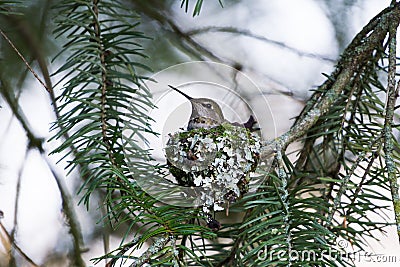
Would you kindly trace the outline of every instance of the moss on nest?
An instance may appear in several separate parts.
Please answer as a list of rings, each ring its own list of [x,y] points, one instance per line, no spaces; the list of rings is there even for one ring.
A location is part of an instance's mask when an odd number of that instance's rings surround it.
[[[201,189],[200,205],[202,205],[205,212],[223,210],[227,203],[235,201],[248,191],[248,185],[250,181],[250,173],[255,171],[259,160],[259,153],[261,144],[259,136],[245,128],[231,125],[232,124],[224,124],[210,129],[194,129],[189,131],[179,132],[171,135],[166,148],[169,169],[171,173],[176,179],[179,185],[184,186],[190,186]]]

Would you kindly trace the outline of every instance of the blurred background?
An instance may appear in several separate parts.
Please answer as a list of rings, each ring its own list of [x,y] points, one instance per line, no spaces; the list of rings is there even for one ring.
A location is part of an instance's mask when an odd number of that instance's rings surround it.
[[[276,125],[262,125],[264,137],[270,138],[288,131],[294,117],[298,114],[311,94],[310,90],[322,83],[326,78],[323,73],[330,74],[342,51],[369,20],[390,4],[390,0],[268,0],[240,0],[222,1],[223,9],[217,1],[205,1],[199,16],[192,16],[193,6],[189,6],[187,13],[180,5],[180,1],[165,1],[157,0],[143,1],[125,0],[127,8],[133,8],[141,17],[140,30],[152,39],[143,40],[144,52],[150,58],[142,61],[154,71],[141,73],[148,76],[180,63],[206,60],[225,64],[247,75],[258,87],[259,91],[243,92],[242,96],[250,106],[259,107],[267,100]],[[44,142],[44,154],[28,142],[25,128],[29,127],[36,138],[48,140],[54,133],[49,130],[55,118],[50,96],[33,76],[4,38],[0,38],[0,70],[4,77],[8,77],[18,102],[17,108],[21,110],[28,125],[21,125],[4,93],[0,96],[0,213],[2,227],[0,231],[0,266],[7,261],[11,238],[26,255],[40,266],[67,266],[67,251],[72,248],[72,240],[68,232],[60,196],[60,183],[64,183],[73,199],[87,251],[84,255],[88,266],[93,265],[89,259],[103,255],[103,230],[98,200],[92,199],[89,211],[83,205],[79,205],[80,197],[78,190],[82,182],[75,171],[68,174],[65,170],[68,158],[63,159],[58,155],[48,155],[61,141]],[[55,96],[62,86],[57,84],[59,77],[50,75],[63,63],[63,57],[52,60],[61,49],[62,38],[56,40],[52,33],[56,15],[51,7],[56,1],[25,1],[24,17],[0,17],[0,27],[41,77],[55,85]],[[380,242],[367,240],[366,251],[397,256],[400,262],[400,249],[395,228],[388,227]],[[21,252],[15,252],[17,266],[31,266]],[[122,230],[111,235],[111,249],[119,245],[120,235],[125,232]],[[363,261],[356,266],[397,266],[398,263],[370,263]],[[183,100],[178,96],[173,96],[167,103],[173,106],[182,104]],[[153,92],[156,96],[165,93],[167,89],[157,88]],[[196,91],[196,96],[211,97],[205,92]],[[170,114],[163,114],[165,121]],[[390,212],[389,218],[394,219]]]

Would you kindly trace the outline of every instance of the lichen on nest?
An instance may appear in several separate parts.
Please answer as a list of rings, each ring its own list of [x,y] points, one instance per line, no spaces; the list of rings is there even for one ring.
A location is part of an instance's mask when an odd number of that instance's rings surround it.
[[[199,189],[198,205],[202,207],[204,212],[217,211],[224,210],[229,204],[235,201],[248,191],[248,185],[250,181],[250,173],[255,171],[259,160],[259,154],[261,146],[260,138],[256,133],[252,132],[245,128],[226,123],[219,126],[209,129],[202,128],[171,134],[166,146],[166,150],[170,172],[176,179],[178,184],[182,186],[188,186]]]

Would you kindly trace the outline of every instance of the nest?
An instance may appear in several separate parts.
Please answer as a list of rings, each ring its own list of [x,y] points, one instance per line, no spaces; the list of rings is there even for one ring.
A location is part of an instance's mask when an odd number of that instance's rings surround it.
[[[250,174],[255,171],[259,160],[259,154],[261,146],[260,137],[255,133],[243,127],[235,126],[228,124],[224,124],[210,129],[195,129],[188,131],[176,133],[170,136],[166,149],[168,164],[171,174],[176,178],[178,185],[194,187],[198,193],[198,205],[203,207],[203,211],[207,213],[211,211],[219,211],[224,209],[248,192],[249,184],[251,178]]]

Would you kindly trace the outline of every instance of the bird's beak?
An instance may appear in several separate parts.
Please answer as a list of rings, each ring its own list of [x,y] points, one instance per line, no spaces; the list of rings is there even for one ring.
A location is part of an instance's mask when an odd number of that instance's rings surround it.
[[[192,100],[193,98],[188,95],[184,93],[178,89],[170,85],[168,85],[170,88],[178,92],[182,95],[186,97],[188,100]]]

